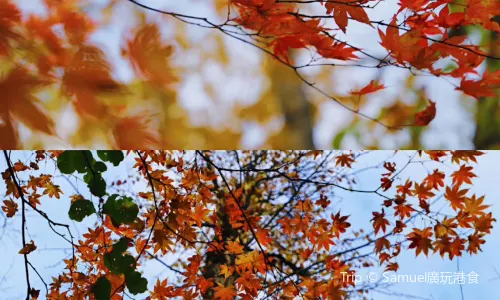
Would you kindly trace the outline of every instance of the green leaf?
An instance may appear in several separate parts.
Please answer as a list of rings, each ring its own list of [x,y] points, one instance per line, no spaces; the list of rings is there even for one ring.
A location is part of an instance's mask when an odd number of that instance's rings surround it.
[[[118,274],[125,274],[131,272],[135,269],[136,263],[134,258],[130,255],[123,255],[119,252],[113,251],[104,255],[104,263],[107,268],[113,273]]]
[[[130,197],[123,197],[118,200],[117,199],[119,195],[114,194],[109,197],[106,202],[103,206],[103,212],[111,217],[114,224],[118,225],[125,224],[129,224],[133,223],[136,219],[139,212],[138,206],[134,203]]]
[[[80,222],[87,216],[89,216],[96,212],[94,206],[92,202],[88,200],[77,200],[71,204],[69,212],[68,212],[70,219]]]
[[[105,161],[113,163],[114,166],[118,166],[120,162],[124,160],[124,155],[122,151],[116,150],[109,150],[111,151],[105,150],[98,150],[97,153],[98,157]]]
[[[95,299],[98,300],[108,300],[110,299],[111,289],[112,288],[111,284],[108,279],[103,276],[99,278],[98,278],[94,285],[92,287],[91,292],[95,295]]]
[[[99,197],[106,195],[106,183],[100,174],[101,173],[97,173],[94,175],[93,173],[89,171],[84,177],[84,181],[86,182],[91,193],[96,196]]]
[[[122,253],[126,251],[128,247],[128,240],[126,237],[122,237],[118,242],[113,245],[113,251],[115,252]]]
[[[83,150],[81,151],[67,150],[62,153],[57,159],[57,165],[61,173],[67,174],[71,174],[77,171],[80,173],[86,173],[86,162]]]
[[[100,161],[96,161],[98,162],[95,162],[94,166],[94,170],[98,172],[105,172],[107,169],[107,165]]]
[[[127,274],[126,275],[126,284],[129,291],[133,294],[139,294],[145,292],[147,289],[147,285],[148,281],[140,275],[142,274],[136,271],[134,271]]]

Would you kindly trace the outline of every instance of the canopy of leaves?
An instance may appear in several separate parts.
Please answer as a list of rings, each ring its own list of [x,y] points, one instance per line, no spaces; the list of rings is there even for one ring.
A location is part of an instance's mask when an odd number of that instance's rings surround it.
[[[103,177],[105,196],[95,198],[92,189],[77,184],[86,176],[99,173],[93,152],[56,151],[25,153],[28,161],[14,161],[17,153],[4,151],[7,167],[2,173],[7,199],[2,207],[6,218],[20,219],[23,227],[35,226],[35,216],[49,223],[53,231],[48,232],[75,249],[64,261],[66,265],[47,287],[45,296],[50,299],[80,299],[84,295],[100,299],[120,299],[129,294],[156,299],[171,299],[176,297],[209,299],[291,298],[302,296],[306,299],[362,299],[385,286],[367,286],[341,275],[363,273],[369,268],[378,268],[382,271],[398,273],[401,251],[413,252],[417,260],[435,255],[450,260],[480,253],[496,221],[490,210],[489,195],[476,195],[472,186],[476,180],[476,167],[484,153],[479,151],[397,151],[388,155],[367,151],[131,151],[126,155],[98,152],[97,157],[110,162],[108,171],[115,170],[116,178]],[[374,206],[365,219],[351,216],[364,211],[352,210],[348,215],[337,199],[352,195],[352,201],[370,196]],[[29,242],[23,229],[23,247],[15,252],[23,256],[27,267],[45,240],[37,235]],[[146,272],[150,263],[159,263],[171,272],[168,278],[151,279]],[[69,210],[60,209],[61,215],[45,213],[52,200]],[[28,276],[30,298],[40,292],[40,287]],[[86,223],[75,223],[78,229],[63,223],[66,212],[69,219]],[[57,171],[52,175],[46,175],[54,166]],[[45,192],[57,186],[58,193]]]

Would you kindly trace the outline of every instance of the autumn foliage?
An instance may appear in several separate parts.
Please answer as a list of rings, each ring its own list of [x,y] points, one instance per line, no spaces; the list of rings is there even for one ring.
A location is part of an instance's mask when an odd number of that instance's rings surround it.
[[[474,41],[460,28],[472,28],[500,33],[500,25],[495,17],[500,15],[499,1],[464,0],[456,2],[447,0],[427,1],[400,1],[388,20],[371,19],[370,13],[385,2],[380,0],[292,1],[262,0],[215,0],[217,12],[227,18],[221,24],[208,18],[158,9],[142,2],[112,0],[100,13],[109,13],[118,3],[125,3],[137,10],[171,18],[194,27],[211,28],[221,35],[255,46],[294,71],[304,84],[351,112],[392,130],[418,126],[427,126],[440,111],[435,108],[440,99],[428,99],[427,105],[413,108],[413,119],[398,123],[384,121],[385,116],[373,116],[360,109],[359,102],[353,106],[322,90],[302,71],[315,66],[358,66],[372,68],[388,67],[406,69],[413,74],[444,78],[463,93],[479,100],[484,97],[492,97],[500,84],[500,71],[481,71],[486,59],[495,60],[500,59],[487,53],[483,43]],[[152,121],[157,116],[153,112],[163,108],[151,109],[144,103],[150,96],[134,91],[133,87],[117,79],[112,69],[109,53],[91,38],[107,23],[84,9],[86,1],[73,0],[65,1],[44,0],[42,8],[46,13],[25,12],[12,0],[0,0],[0,60],[2,67],[0,86],[2,93],[0,109],[0,147],[5,148],[21,148],[20,128],[43,134],[49,138],[60,139],[64,121],[59,121],[56,111],[74,110],[82,130],[96,130],[100,127],[106,128],[103,141],[114,148],[154,148],[158,146],[174,146],[169,141]],[[160,93],[175,91],[175,84],[181,77],[171,65],[170,59],[175,52],[173,45],[162,38],[162,23],[144,19],[120,39],[120,56],[129,63],[137,80],[145,84],[145,89]],[[367,34],[378,35],[380,45],[385,52],[381,55],[347,42],[352,24],[365,25]],[[374,79],[363,87],[351,90],[351,94],[360,98],[386,88],[383,82]],[[291,50],[312,57],[304,63],[303,56],[291,54]],[[134,98],[137,103],[120,100],[128,95]],[[68,144],[74,144],[74,140],[63,137]],[[129,136],[143,137],[131,141]]]
[[[46,280],[46,291],[27,280],[29,298],[34,299],[41,293],[47,293],[47,299],[123,299],[126,294],[143,295],[149,299],[233,299],[237,296],[247,300],[265,297],[288,299],[352,299],[369,295],[371,288],[346,279],[342,274],[356,274],[366,268],[377,267],[388,272],[399,272],[398,257],[403,250],[414,252],[417,260],[434,254],[449,259],[480,252],[495,221],[484,195],[473,194],[470,189],[476,178],[474,168],[483,153],[478,151],[431,151],[397,152],[389,159],[373,162],[378,152],[268,151],[190,151],[186,152],[140,151],[123,153],[119,151],[35,151],[24,163],[14,158],[20,153],[4,151],[7,169],[2,171],[7,197],[2,208],[8,218],[21,218],[23,228],[35,225],[24,211],[32,211],[50,225],[56,238],[64,239],[72,254],[64,259],[65,269]],[[355,202],[377,201],[366,227],[352,221],[352,215],[345,212],[335,198],[348,196]],[[45,206],[52,201],[60,201],[60,207],[68,208],[67,217],[75,221],[81,235],[76,234],[73,227],[58,221],[64,219],[62,215],[46,213]],[[365,190],[357,187],[358,176],[364,172],[358,165],[365,155],[374,156],[371,161],[378,176],[362,177]],[[18,253],[24,255],[27,273],[35,274],[27,265],[41,240],[26,240],[23,231],[23,246]],[[172,272],[170,276],[153,280],[142,272],[152,262]],[[419,164],[428,174],[419,178],[409,177],[405,169]],[[133,167],[113,180],[106,176],[129,162]],[[61,179],[78,182],[78,188]],[[166,262],[170,257],[178,257],[175,263]],[[358,203],[355,215],[362,212]],[[55,163],[58,172],[50,171]]]

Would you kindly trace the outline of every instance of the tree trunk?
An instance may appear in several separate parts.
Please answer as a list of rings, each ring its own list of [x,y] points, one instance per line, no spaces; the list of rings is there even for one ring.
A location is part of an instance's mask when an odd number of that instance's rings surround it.
[[[288,149],[315,149],[313,138],[313,129],[312,110],[311,103],[308,101],[304,92],[304,84],[294,71],[290,68],[277,61],[273,61],[270,68],[271,88],[275,93],[285,120],[285,124],[281,134],[285,140],[281,147]]]
[[[474,139],[474,144],[476,149],[491,149],[500,148],[500,91],[496,90],[496,97],[487,97],[480,99],[477,105],[476,122],[476,127]],[[495,32],[487,33],[491,34],[490,40],[489,55],[496,57],[500,57],[499,35]],[[491,72],[496,71],[500,69],[500,61],[491,59],[487,59],[487,69]],[[495,18],[500,24],[500,16]]]

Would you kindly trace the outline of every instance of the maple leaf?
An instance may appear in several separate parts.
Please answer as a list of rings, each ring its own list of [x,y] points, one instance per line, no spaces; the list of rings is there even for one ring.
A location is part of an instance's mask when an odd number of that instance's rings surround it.
[[[458,185],[453,185],[453,187],[451,188],[447,186],[446,189],[444,196],[446,199],[450,201],[452,209],[456,210],[461,209],[463,208],[464,204],[465,197],[468,191],[468,189],[464,189],[460,190]]]
[[[151,247],[151,246],[147,244],[148,240],[147,239],[139,238],[136,242],[135,247],[138,254],[141,253]]]
[[[391,245],[389,240],[383,237],[378,239],[375,242],[375,250],[378,254],[379,253],[385,248],[389,250]]]
[[[415,115],[414,124],[416,126],[427,126],[435,117],[436,113],[436,109],[435,102],[429,100],[429,104],[424,110],[419,112]]]
[[[272,240],[269,235],[269,230],[267,229],[260,229],[258,228],[255,233],[256,238],[258,242],[261,246],[266,247],[267,247]]]
[[[9,200],[5,200],[3,201],[4,205],[3,204],[2,209],[6,214],[6,216],[10,218],[14,216],[18,209],[18,204],[11,199]]]
[[[285,61],[286,63],[290,63],[289,56],[289,49],[298,49],[306,47],[306,43],[302,39],[301,37],[293,36],[286,36],[284,37],[276,39],[269,45],[273,47],[273,51],[277,58]]]
[[[246,293],[246,295],[252,296],[252,300],[253,299],[258,295],[259,290],[261,290],[262,286],[260,282],[260,279],[254,274],[250,272],[245,272],[244,274],[235,280],[235,281],[238,285],[239,290],[240,289],[242,288]]]
[[[453,184],[455,184],[459,186],[463,183],[472,184],[471,178],[477,177],[476,176],[472,171],[473,167],[464,165],[461,165],[459,170],[456,171],[451,174]]]
[[[309,44],[315,47],[317,51],[322,57],[341,60],[345,61],[359,58],[353,53],[362,50],[350,46],[343,42],[338,41],[334,40],[334,36],[318,35],[309,38]]]
[[[389,263],[385,269],[385,271],[391,271],[398,272],[396,271],[400,268],[399,267],[398,263],[390,263],[390,265]]]
[[[385,176],[380,179],[381,181],[381,188],[385,191],[386,191],[391,188],[393,181],[391,178]]]
[[[327,10],[327,14],[333,13],[334,19],[337,24],[344,33],[346,32],[346,28],[348,24],[348,15],[353,19],[362,23],[368,24],[373,27],[370,22],[369,18],[361,4],[368,2],[369,1],[358,1],[354,3],[350,0],[340,0],[333,2],[328,2],[324,3],[322,2]]]
[[[438,17],[436,17],[435,21],[444,28],[451,28],[459,26],[464,20],[465,18],[465,13],[461,12],[458,12],[450,13],[449,7],[447,4],[439,13]]]
[[[469,160],[473,162],[477,163],[477,161],[476,156],[480,156],[485,154],[484,152],[475,150],[456,150],[451,152],[452,154],[452,162],[457,164],[461,162],[459,161],[469,162]]]
[[[152,121],[142,114],[137,116],[125,117],[118,120],[115,124],[113,130],[113,136],[114,136],[117,149],[126,149],[149,148],[156,148],[159,143],[158,137],[148,124]]]
[[[18,172],[21,172],[29,169],[29,167],[25,165],[20,161],[16,162],[13,166],[14,170]]]
[[[432,187],[434,189],[439,189],[439,187],[443,187],[444,185],[445,174],[437,169],[435,169],[433,173],[428,175],[424,180],[423,182],[427,184],[428,187]]]
[[[485,215],[485,214],[484,210],[490,206],[488,205],[483,205],[483,202],[485,198],[486,197],[482,196],[477,198],[475,197],[477,196],[473,195],[470,197],[465,199],[465,206],[463,210],[468,213],[472,215],[476,215],[480,216]]]
[[[237,270],[245,271],[249,271],[254,269],[255,268],[264,272],[266,265],[264,261],[264,256],[256,250],[250,252],[241,254],[237,256],[236,261],[236,266]]]
[[[462,252],[465,248],[464,244],[466,240],[458,237],[456,237],[450,245],[449,255],[449,259],[451,260],[456,256],[461,256],[462,254]]]
[[[62,79],[62,89],[68,96],[73,97],[73,103],[78,113],[82,115],[91,116],[98,118],[107,118],[108,107],[97,98],[97,93],[108,92],[115,92],[120,91],[121,87],[111,76],[111,68],[108,62],[106,61],[104,52],[100,49],[94,46],[82,45],[73,56],[68,66],[66,66],[64,75]]]
[[[343,154],[336,157],[336,166],[340,165],[342,167],[346,166],[349,168],[351,168],[351,164],[355,161],[352,154],[348,153],[350,154]]]
[[[479,235],[472,235],[468,236],[468,238],[469,243],[467,249],[467,250],[470,254],[474,253],[475,255],[478,251],[482,251],[481,246],[481,245],[485,243],[485,240]]]
[[[496,219],[492,217],[492,212],[487,213],[489,214],[477,214],[481,217],[477,218],[477,216],[474,221],[474,228],[475,228],[477,232],[487,233],[491,233],[491,229],[493,228],[492,223],[497,221],[496,220]]]
[[[43,194],[45,195],[47,194],[50,198],[55,197],[58,199],[60,199],[60,194],[64,194],[63,193],[59,185],[54,185],[53,183],[49,182],[45,185],[45,190]]]
[[[198,227],[201,227],[203,219],[207,216],[210,211],[210,210],[205,207],[205,206],[201,204],[197,204],[194,209],[194,211],[190,216],[196,223]]]
[[[358,91],[350,91],[349,93],[353,95],[359,95],[359,96],[375,92],[381,90],[385,88],[384,84],[382,84],[375,80],[371,80],[370,83]]]
[[[414,190],[412,190],[413,195],[417,196],[419,200],[426,200],[434,196],[436,195],[431,191],[431,186],[430,188],[427,184],[421,183],[423,184],[418,184],[416,181],[414,184]]]
[[[164,279],[161,283],[159,279],[158,278],[153,291],[151,294],[152,295],[154,299],[161,300],[166,300],[181,295],[180,291],[176,291],[174,287],[172,286],[168,286],[168,279]]]
[[[431,227],[428,227],[423,230],[417,229],[419,228],[414,228],[412,232],[407,235],[407,239],[412,242],[409,246],[410,249],[415,248],[416,248],[416,256],[418,256],[422,251],[427,257],[429,249],[434,249],[432,245],[432,242],[430,238],[432,236]]]
[[[24,254],[26,255],[36,250],[37,246],[35,245],[33,240],[31,240],[29,244],[28,242],[18,253],[20,254]]]
[[[173,250],[172,249],[172,245],[175,245],[174,244],[170,239],[167,234],[164,230],[155,230],[153,236],[153,241],[157,244],[155,244],[153,253],[155,253],[159,250],[161,250],[164,255],[167,251]]]
[[[407,179],[404,185],[398,185],[397,188],[397,193],[399,193],[403,195],[407,195],[410,196],[414,193],[410,190],[413,182],[408,179]]]
[[[27,70],[22,67],[17,67],[10,71],[7,76],[0,80],[0,89],[2,92],[2,97],[0,100],[0,116],[4,115],[8,118],[8,114],[20,121],[31,129],[40,131],[50,135],[54,134],[54,121],[46,115],[39,107],[39,100],[33,95],[34,91],[49,84],[49,81],[43,80],[32,75]],[[11,135],[11,140],[15,140],[15,133],[10,134],[6,134],[8,139]],[[14,143],[11,147],[15,147]]]
[[[332,239],[334,236],[334,235],[328,232],[323,232],[319,234],[315,237],[310,241],[315,245],[319,245],[318,250],[320,250],[323,248],[327,251],[329,251],[331,245],[335,245],[335,244]]]
[[[230,266],[229,267],[226,265],[222,265],[221,268],[220,275],[224,275],[225,280],[226,279],[233,274],[234,270],[234,268]]]
[[[386,226],[391,224],[389,222],[385,217],[385,214],[384,209],[382,209],[382,213],[374,212],[372,212],[373,216],[374,217],[370,220],[373,221],[373,227],[375,230],[375,235],[377,234],[380,229],[385,233],[386,231]]]
[[[397,19],[393,18],[385,33],[380,29],[378,29],[379,35],[381,39],[381,45],[389,51],[390,55],[394,57],[399,63],[403,63],[407,62],[415,64],[419,64],[419,68],[424,68],[429,67],[429,65],[432,61],[427,56],[433,53],[427,48],[428,44],[426,39],[422,37],[421,28],[408,31],[399,36],[399,27],[397,23]]]
[[[446,236],[442,236],[434,242],[434,247],[436,252],[440,252],[439,253],[442,258],[445,254],[449,252],[450,246],[450,237]]]
[[[218,286],[214,288],[215,292],[214,297],[215,299],[226,300],[233,300],[236,296],[237,294],[234,285],[228,285],[227,287],[220,283],[216,283],[218,284]]]
[[[127,44],[127,48],[123,50],[123,54],[130,57],[133,67],[137,71],[150,82],[160,87],[168,86],[170,84],[177,81],[177,78],[173,75],[173,71],[168,60],[173,53],[174,49],[171,45],[163,45],[161,39],[159,28],[157,24],[145,24],[136,33],[133,39],[129,40]]]
[[[449,218],[449,220],[446,216],[442,221],[442,222],[437,223],[434,227],[435,235],[436,237],[440,237],[444,236],[451,235],[457,236],[457,232],[453,229],[456,229],[458,225],[455,223],[455,219],[453,218]]]
[[[459,87],[455,88],[455,90],[459,90],[468,95],[473,97],[477,100],[478,100],[482,97],[494,97],[495,95],[494,91],[483,81],[481,80],[473,81],[475,80],[470,80],[462,79],[462,80]]]
[[[74,45],[83,45],[87,41],[89,36],[94,30],[95,26],[87,14],[66,9],[61,11],[59,15],[60,21],[63,25],[66,33],[68,37],[69,42]]]
[[[339,238],[342,233],[346,232],[347,228],[351,227],[351,223],[347,222],[349,216],[340,216],[340,211],[335,214],[336,215],[331,214],[332,222],[332,227],[331,229],[334,235],[338,238]]]
[[[415,208],[414,210],[411,204],[404,205],[400,204],[394,207],[396,216],[399,215],[402,221],[405,217],[411,218],[411,212],[415,211]]]

